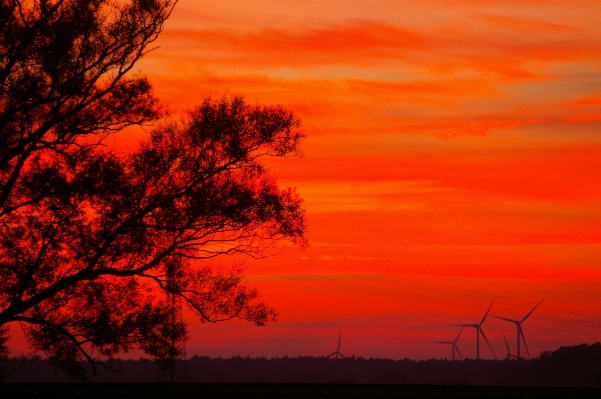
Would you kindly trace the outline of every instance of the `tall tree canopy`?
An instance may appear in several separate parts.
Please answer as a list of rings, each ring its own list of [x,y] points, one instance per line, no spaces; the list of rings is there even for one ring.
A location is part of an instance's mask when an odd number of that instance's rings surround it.
[[[243,285],[239,269],[222,269],[209,260],[224,254],[245,253],[256,256],[282,238],[305,246],[303,202],[293,189],[280,189],[262,162],[262,157],[298,155],[298,142],[303,136],[298,118],[280,107],[250,106],[241,98],[206,100],[179,122],[163,121],[135,151],[122,154],[99,145],[106,136],[131,125],[149,124],[164,116],[146,78],[127,74],[159,34],[175,3],[169,0],[0,0],[0,330],[10,322],[20,322],[33,349],[45,351],[55,362],[77,376],[77,361],[84,358],[94,364],[98,359],[137,347],[156,357],[165,356],[170,338],[185,336],[185,325],[170,323],[168,293],[179,296],[203,321],[212,322],[238,317],[261,325],[275,317],[274,309],[256,300],[258,292]]]

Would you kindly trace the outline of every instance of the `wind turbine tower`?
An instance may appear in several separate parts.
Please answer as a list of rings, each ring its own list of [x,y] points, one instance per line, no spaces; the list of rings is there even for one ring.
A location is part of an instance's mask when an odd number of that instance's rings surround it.
[[[491,308],[494,303],[494,299],[485,314],[481,320],[479,324],[460,324],[457,326],[466,327],[471,327],[475,328],[477,333],[476,342],[476,357],[478,361],[480,358],[479,347],[480,349],[480,333],[491,350],[496,359],[497,357],[491,345],[485,335],[481,327],[485,320]]]
[[[338,346],[336,351],[326,356],[328,358],[335,356],[335,359],[339,359],[339,357],[343,359],[346,357],[344,355],[340,353],[341,335],[341,331],[339,331],[339,333]]]
[[[456,345],[456,343],[460,336],[462,331],[463,331],[463,327],[462,327],[459,333],[455,339],[456,340],[451,341],[437,342],[435,343],[444,344],[448,344],[452,345],[452,356],[451,360],[454,361],[455,359],[454,355],[456,350],[458,354],[461,359],[463,359]]]
[[[492,316],[515,324],[516,324],[517,328],[517,359],[521,359],[520,348],[520,337],[521,337],[529,358],[530,357],[523,331],[521,324],[525,321],[542,302],[545,299],[543,299],[529,312],[520,320],[515,320],[498,316]]]

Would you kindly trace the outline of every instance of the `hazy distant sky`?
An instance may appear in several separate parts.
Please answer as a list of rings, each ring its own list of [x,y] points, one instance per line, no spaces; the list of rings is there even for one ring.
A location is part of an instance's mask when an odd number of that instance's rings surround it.
[[[201,325],[190,316],[191,335],[187,354],[272,356],[325,355],[335,350],[338,330],[343,329],[341,353],[354,356],[408,358],[450,357],[450,348],[432,342],[453,339],[459,330],[450,323],[477,323],[494,297],[498,298],[490,313],[518,319],[543,298],[545,302],[523,326],[531,355],[564,345],[601,340],[601,92],[601,1],[405,0],[401,1],[181,0],[166,26],[158,47],[139,64],[139,70],[150,77],[158,94],[177,116],[208,96],[243,94],[250,103],[281,104],[301,117],[307,136],[302,145],[305,157],[269,163],[282,186],[295,186],[306,201],[311,247],[302,252],[288,245],[280,254],[261,261],[247,260],[247,279],[280,314],[279,322],[260,329],[243,322]],[[500,358],[506,354],[501,334],[505,334],[515,352],[515,326],[491,317],[482,326]],[[475,330],[466,330],[457,345],[464,356],[475,357]],[[493,357],[487,347],[481,346],[482,357]]]

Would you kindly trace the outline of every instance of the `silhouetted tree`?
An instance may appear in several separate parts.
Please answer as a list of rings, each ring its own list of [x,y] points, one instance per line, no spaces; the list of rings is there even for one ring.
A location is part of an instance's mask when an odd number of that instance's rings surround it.
[[[303,137],[297,117],[279,107],[248,106],[241,98],[206,100],[180,122],[166,122],[152,131],[150,139],[141,143],[139,149],[129,153],[110,152],[100,145],[107,135],[131,125],[149,124],[163,116],[146,78],[126,75],[158,35],[175,2],[166,0],[40,0],[34,1],[0,0],[0,328],[12,322],[20,322],[34,351],[41,350],[73,377],[81,377],[80,358],[94,364],[121,351],[139,348],[156,357],[167,357],[172,337],[185,338],[185,325],[171,322],[167,292],[179,296],[205,323],[240,317],[260,326],[277,315],[271,307],[256,301],[257,292],[241,283],[241,269],[223,269],[207,260],[224,254],[245,253],[256,256],[282,238],[303,246],[305,227],[302,201],[293,189],[280,189],[261,162],[262,157],[296,155],[299,140]]]
[[[6,374],[4,364],[8,359],[9,352],[8,347],[6,344],[8,340],[8,332],[6,327],[0,327],[0,383],[5,381],[4,380],[8,375]]]
[[[85,145],[84,136],[92,140],[89,144],[98,143],[106,133],[119,130],[129,125],[148,123],[159,118],[159,108],[146,78],[125,76],[158,35],[173,6],[173,0],[126,0],[117,2],[108,0],[0,0],[0,129],[2,136],[0,143],[0,214],[5,215],[20,207],[31,203],[18,202],[22,198],[14,193],[18,188],[21,174],[33,154],[46,150],[67,156],[71,156],[73,144]]]

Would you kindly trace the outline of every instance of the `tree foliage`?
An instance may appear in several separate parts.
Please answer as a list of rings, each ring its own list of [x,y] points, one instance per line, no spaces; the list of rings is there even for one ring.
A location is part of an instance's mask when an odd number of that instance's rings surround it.
[[[81,376],[76,362],[84,357],[91,363],[137,347],[156,357],[168,356],[168,339],[185,337],[185,325],[170,323],[168,294],[177,295],[206,323],[240,317],[260,326],[277,315],[271,307],[256,301],[257,292],[243,285],[240,269],[224,269],[210,259],[238,252],[260,257],[264,249],[285,238],[303,247],[305,227],[302,201],[294,189],[280,189],[262,162],[263,157],[298,155],[298,142],[303,136],[298,118],[280,107],[249,106],[241,97],[206,100],[179,122],[163,121],[135,151],[123,154],[100,145],[107,135],[129,126],[153,123],[163,116],[148,79],[128,73],[158,35],[175,2],[167,0],[22,0],[0,0],[0,327],[20,321],[33,350],[41,350],[73,376]]]

